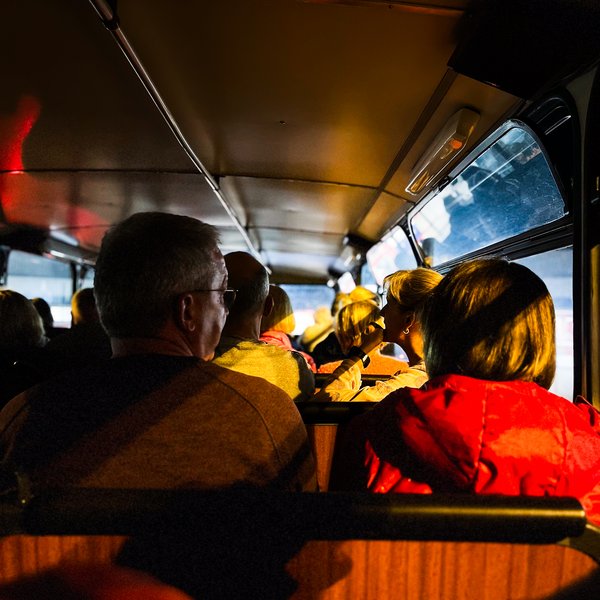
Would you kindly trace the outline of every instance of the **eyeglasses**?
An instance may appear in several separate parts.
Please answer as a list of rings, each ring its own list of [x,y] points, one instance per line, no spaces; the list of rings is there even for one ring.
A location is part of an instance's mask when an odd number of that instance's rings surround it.
[[[239,290],[233,289],[226,288],[228,289],[195,289],[190,291],[195,292],[221,292],[222,294],[223,303],[228,310],[229,310],[235,301],[237,292]]]

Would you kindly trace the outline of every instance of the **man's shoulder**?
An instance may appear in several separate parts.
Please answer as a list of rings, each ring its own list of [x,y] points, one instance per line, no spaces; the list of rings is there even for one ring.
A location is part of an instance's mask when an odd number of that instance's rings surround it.
[[[131,394],[139,397],[141,390],[150,389],[170,380],[176,375],[185,370],[192,369],[199,362],[196,358],[153,355],[141,355],[113,359],[109,358],[98,360],[90,364],[65,371],[40,383],[22,394],[29,404],[43,403],[46,407],[55,402],[68,404],[75,399],[85,404],[105,399],[116,399]]]
[[[251,402],[266,400],[270,401],[275,400],[279,401],[284,400],[291,402],[290,396],[280,388],[261,377],[247,374],[222,366],[214,362],[205,364],[206,373],[210,375],[213,379],[229,389],[231,393]]]
[[[269,360],[297,361],[296,356],[300,356],[299,354],[284,348],[258,340],[234,338],[222,338],[217,348],[215,355],[214,364],[226,363],[232,355],[237,355],[236,358],[242,356],[260,357]]]

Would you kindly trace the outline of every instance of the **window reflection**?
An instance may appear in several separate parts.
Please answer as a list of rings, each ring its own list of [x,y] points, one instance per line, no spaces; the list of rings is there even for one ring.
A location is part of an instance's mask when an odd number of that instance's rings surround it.
[[[417,261],[409,241],[405,233],[400,227],[396,227],[391,233],[382,239],[382,241],[372,247],[367,253],[367,262],[376,281],[379,286],[383,285],[383,281],[386,276],[398,270],[413,269],[417,267]]]
[[[423,206],[412,218],[410,223],[416,239],[429,265],[437,265],[558,219],[565,214],[564,202],[542,150],[533,137],[525,129],[513,127],[483,153],[457,177]]]

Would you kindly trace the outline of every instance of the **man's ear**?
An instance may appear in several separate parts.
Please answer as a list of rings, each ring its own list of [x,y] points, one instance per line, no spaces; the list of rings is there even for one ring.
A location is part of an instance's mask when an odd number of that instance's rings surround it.
[[[405,329],[408,329],[414,325],[416,318],[415,313],[411,311],[412,312],[409,312],[405,315],[404,320]]]
[[[194,318],[195,313],[198,309],[197,303],[191,293],[184,293],[177,297],[175,312],[175,320],[177,327],[187,332],[193,332],[196,328],[196,322]]]
[[[265,304],[264,304],[262,316],[265,317],[269,316],[273,310],[274,306],[274,302],[272,297],[270,295],[266,297]]]

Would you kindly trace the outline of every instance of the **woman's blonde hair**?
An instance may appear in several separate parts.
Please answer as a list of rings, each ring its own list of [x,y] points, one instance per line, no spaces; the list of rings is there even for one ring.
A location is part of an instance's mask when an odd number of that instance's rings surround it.
[[[367,300],[372,302],[380,306],[381,302],[381,298],[376,292],[372,291],[365,287],[359,285],[352,289],[352,291],[348,294],[350,302],[364,301]]]
[[[438,286],[425,307],[421,322],[424,339],[425,362],[431,377],[447,374],[461,374],[487,380],[507,381],[512,380],[532,381],[548,389],[553,382],[555,371],[555,317],[552,299],[543,281],[528,268],[505,260],[492,258],[468,261],[452,269]]]
[[[343,352],[347,353],[352,346],[359,346],[362,340],[362,336],[369,324],[377,319],[380,315],[380,311],[378,307],[373,301],[367,300],[362,300],[344,306],[339,312],[336,318],[336,327],[335,332]]]
[[[291,334],[294,330],[296,325],[295,318],[289,296],[281,287],[274,285],[269,285],[269,295],[272,299],[273,303],[273,307],[271,313],[263,317],[261,323],[261,332],[268,331],[280,331],[287,334]]]
[[[400,306],[403,310],[412,311],[418,314],[428,298],[442,279],[442,275],[431,269],[419,267],[411,270],[400,270],[384,278],[384,286],[388,295],[392,297]]]
[[[18,354],[44,345],[46,341],[43,322],[33,303],[27,298],[19,293],[11,290],[0,290],[0,352]]]

